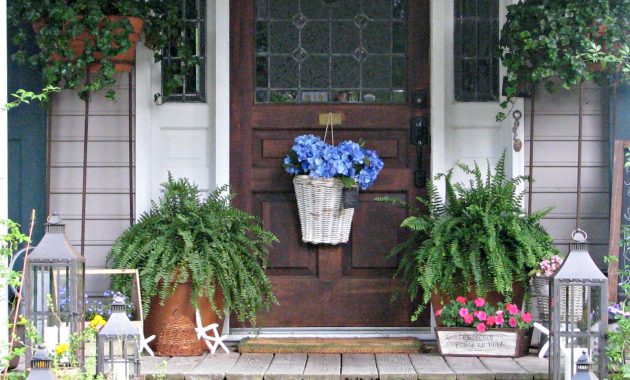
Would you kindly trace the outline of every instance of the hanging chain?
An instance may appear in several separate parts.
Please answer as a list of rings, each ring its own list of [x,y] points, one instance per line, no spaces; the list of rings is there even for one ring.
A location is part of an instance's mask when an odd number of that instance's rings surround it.
[[[518,129],[520,125],[520,119],[522,118],[522,114],[521,111],[517,110],[512,113],[512,115],[514,119],[514,124],[512,128],[513,136],[513,148],[515,152],[520,152],[522,148],[523,144],[521,140],[518,136]]]

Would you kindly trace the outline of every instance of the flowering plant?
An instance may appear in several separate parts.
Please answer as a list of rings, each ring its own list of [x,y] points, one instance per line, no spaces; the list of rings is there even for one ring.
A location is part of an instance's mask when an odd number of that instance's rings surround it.
[[[442,326],[449,327],[472,327],[476,328],[478,332],[483,332],[490,328],[511,328],[520,329],[527,328],[532,326],[532,317],[531,313],[520,310],[517,305],[509,303],[498,303],[496,308],[488,304],[484,298],[479,297],[473,300],[468,300],[462,296],[458,296],[456,299],[451,301],[441,309],[435,312],[436,317]]]
[[[551,277],[561,266],[563,262],[563,258],[557,255],[554,255],[549,258],[543,259],[539,264],[539,268],[536,268],[530,271],[530,276],[547,277]]]
[[[88,294],[84,294],[85,312],[85,321],[93,322],[95,318],[100,318],[106,321],[111,314],[111,307],[110,309],[111,298],[114,294],[114,290],[107,290],[103,292],[102,297],[98,296],[88,296]],[[135,307],[131,301],[126,304],[126,313],[129,318],[132,319],[135,311]]]
[[[284,159],[284,167],[287,172],[293,175],[307,175],[320,178],[340,178],[345,187],[353,187],[357,186],[363,190],[369,188],[375,181],[384,164],[375,151],[364,148],[361,144],[351,141],[344,141],[335,146],[326,143],[314,135],[301,135],[294,139],[294,144]]]

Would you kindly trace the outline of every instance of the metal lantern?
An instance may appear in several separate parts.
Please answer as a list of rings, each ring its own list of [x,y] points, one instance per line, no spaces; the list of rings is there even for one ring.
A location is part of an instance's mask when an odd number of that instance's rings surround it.
[[[592,364],[589,360],[588,356],[584,350],[582,354],[578,359],[576,363],[576,373],[571,380],[589,380],[593,379],[592,372],[591,373]]]
[[[550,378],[560,379],[563,374],[565,378],[570,379],[575,375],[574,364],[582,352],[587,361],[590,356],[597,378],[607,378],[605,349],[607,324],[607,290],[608,282],[606,277],[599,269],[590,256],[587,249],[586,234],[583,230],[577,229],[572,235],[574,241],[571,245],[569,254],[562,266],[552,277],[550,291],[551,328],[550,333],[551,344],[550,371]]]
[[[84,259],[74,248],[65,236],[65,225],[61,223],[61,216],[54,215],[49,217],[45,227],[45,234],[38,246],[27,257],[27,262],[25,280],[25,292],[26,316],[33,324],[38,333],[47,343],[53,347],[62,342],[68,342],[71,334],[78,333],[82,330],[84,321],[84,271],[85,263]],[[26,362],[30,363],[31,351],[26,350]],[[77,359],[83,364],[83,356],[80,351]]]
[[[51,368],[52,366],[52,361],[49,353],[47,349],[42,345],[40,345],[34,354],[30,362],[31,368],[29,375],[25,380],[55,380],[56,378]]]
[[[131,379],[140,379],[140,351],[141,335],[137,328],[129,319],[126,314],[125,297],[120,293],[115,293],[111,307],[111,315],[105,325],[97,334],[97,373],[101,373],[114,380]]]

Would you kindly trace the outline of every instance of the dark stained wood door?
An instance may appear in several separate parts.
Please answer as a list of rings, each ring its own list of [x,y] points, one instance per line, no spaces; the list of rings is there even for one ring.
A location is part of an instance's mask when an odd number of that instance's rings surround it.
[[[354,326],[409,326],[411,307],[404,296],[401,301],[392,302],[392,295],[401,288],[401,282],[392,279],[397,263],[397,259],[385,259],[388,253],[403,237],[398,225],[408,215],[405,210],[375,201],[375,197],[386,196],[412,201],[425,190],[414,186],[414,173],[417,168],[417,150],[410,140],[410,119],[419,116],[429,117],[427,108],[412,108],[411,94],[417,90],[429,91],[429,0],[347,0],[329,1],[315,0],[231,0],[231,184],[237,206],[262,218],[264,225],[278,236],[280,242],[275,244],[270,253],[270,275],[279,304],[259,319],[261,327]],[[373,187],[360,193],[360,205],[355,212],[350,241],[342,245],[311,245],[302,242],[291,176],[282,169],[282,160],[296,136],[307,133],[323,136],[324,128],[318,124],[319,113],[340,112],[344,117],[343,125],[335,128],[335,140],[365,140],[367,147],[377,150],[386,165]],[[401,6],[406,27],[403,31],[406,47],[401,58],[405,73],[401,91],[386,104],[381,101],[382,92],[362,89],[347,95],[363,101],[350,103],[329,102],[339,95],[333,88],[313,94],[301,87],[305,79],[294,81],[291,75],[304,75],[306,64],[295,66],[293,62],[318,49],[323,49],[323,59],[336,59],[326,46],[306,36],[316,17],[328,17],[328,31],[332,34],[335,28],[348,27],[349,33],[332,37],[327,43],[332,46],[338,39],[356,36],[353,27],[363,29],[359,46],[366,49],[351,52],[352,57],[369,61],[371,52],[382,48],[376,29],[387,30],[382,37],[394,46],[396,42],[387,33],[400,33],[399,25],[388,24],[387,17],[396,17],[385,8],[383,17],[375,6]],[[272,41],[285,27],[288,32],[293,27],[302,28],[297,40]],[[316,15],[327,7],[333,8],[329,12],[346,12],[348,20],[337,23],[330,23],[331,16]],[[363,65],[361,70],[372,70],[372,75],[388,75],[395,62],[385,68]],[[329,84],[336,79],[343,82],[346,78],[334,65],[330,71]],[[287,51],[284,56],[260,57],[260,50]],[[320,94],[327,103],[310,103],[296,101]],[[275,91],[273,81],[289,86],[297,86],[297,90]],[[376,79],[362,72],[358,84],[362,86]],[[423,167],[428,171],[429,146],[424,145]],[[256,33],[265,33],[266,43],[256,42]],[[309,44],[302,53],[300,40]],[[351,67],[347,77],[356,75]],[[420,324],[429,323],[426,317]],[[313,3],[323,8],[312,8]]]

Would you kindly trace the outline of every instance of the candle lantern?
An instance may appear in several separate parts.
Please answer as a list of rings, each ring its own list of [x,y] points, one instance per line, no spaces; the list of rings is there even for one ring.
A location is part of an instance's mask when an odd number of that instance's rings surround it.
[[[61,223],[61,217],[55,214],[49,217],[45,227],[45,234],[38,246],[26,257],[27,262],[25,278],[25,293],[26,316],[34,326],[40,336],[53,347],[60,343],[68,341],[71,334],[78,333],[82,330],[84,318],[84,271],[85,263],[84,259],[74,248],[65,236],[65,225]],[[83,357],[82,352],[77,352],[77,360],[83,365]],[[31,351],[26,350],[26,363],[30,363]]]
[[[129,319],[126,314],[125,297],[120,293],[115,293],[111,307],[111,315],[105,325],[97,334],[97,373],[102,373],[110,379],[120,380],[135,379],[140,379],[140,347],[141,337],[140,333],[136,327]]]
[[[582,354],[578,359],[576,363],[576,373],[571,380],[589,380],[596,379],[591,371],[592,367],[592,363],[590,362],[588,356],[584,350]]]
[[[52,362],[50,355],[47,349],[42,345],[40,345],[33,355],[30,363],[31,367],[29,375],[25,380],[55,380],[56,378],[51,368]]]
[[[549,362],[550,370],[550,378],[559,379],[563,376],[567,379],[573,378],[576,373],[574,365],[578,359],[579,354],[583,352],[583,362],[576,367],[581,369],[593,367],[595,377],[600,378],[607,378],[605,349],[607,324],[607,293],[608,281],[589,255],[585,232],[577,228],[572,235],[574,241],[571,245],[569,254],[561,267],[552,277],[550,291],[550,308],[551,326],[550,335],[552,351]]]

